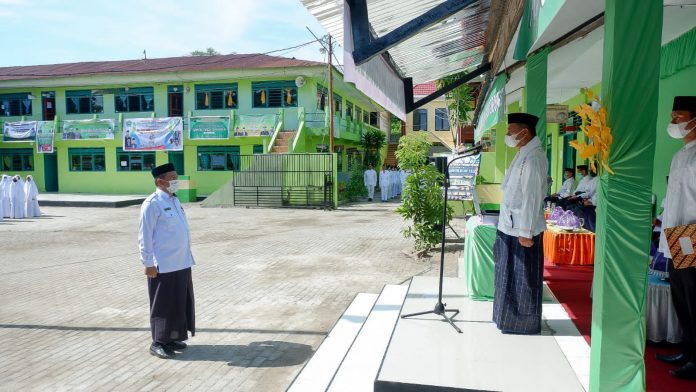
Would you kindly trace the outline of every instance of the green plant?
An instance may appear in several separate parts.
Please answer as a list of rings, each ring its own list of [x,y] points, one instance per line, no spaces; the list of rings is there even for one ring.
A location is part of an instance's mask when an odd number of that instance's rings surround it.
[[[414,238],[416,251],[425,251],[432,248],[440,242],[441,236],[443,201],[442,184],[444,177],[435,167],[427,164],[427,156],[430,144],[424,134],[412,133],[401,138],[396,152],[401,168],[411,172],[407,179],[402,195],[402,204],[396,211],[405,218],[412,221],[411,225],[402,230],[404,237]],[[453,212],[452,208],[448,206],[446,216],[447,220],[451,219]]]
[[[375,167],[378,167],[380,163],[380,151],[386,142],[386,136],[384,132],[376,129],[368,129],[363,134],[361,138],[361,144],[365,151],[364,162],[363,161],[365,167],[371,164]]]
[[[448,109],[450,124],[450,130],[454,136],[454,131],[471,122],[470,113],[474,110],[473,87],[467,84],[463,84],[445,94]],[[455,82],[466,74],[462,72],[447,76],[437,81],[436,85],[438,89],[442,88]]]
[[[349,181],[345,185],[343,193],[343,198],[346,200],[351,202],[356,201],[367,196],[367,190],[364,185],[363,178],[363,170],[360,166],[356,165],[351,172]]]

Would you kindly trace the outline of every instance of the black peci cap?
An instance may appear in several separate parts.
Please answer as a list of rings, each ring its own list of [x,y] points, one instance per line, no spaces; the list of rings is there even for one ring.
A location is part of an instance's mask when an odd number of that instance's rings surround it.
[[[163,174],[174,171],[176,171],[174,165],[171,163],[166,163],[168,164],[161,165],[155,168],[151,171],[153,177],[156,178]]]
[[[690,112],[696,111],[696,96],[675,96],[673,103],[672,111],[692,111]]]
[[[533,128],[535,127],[539,120],[539,117],[526,113],[509,113],[508,116],[508,123],[525,124]]]

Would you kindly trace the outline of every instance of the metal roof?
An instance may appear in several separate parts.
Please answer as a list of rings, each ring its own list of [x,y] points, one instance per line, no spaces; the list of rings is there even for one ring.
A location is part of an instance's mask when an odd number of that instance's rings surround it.
[[[398,73],[404,78],[413,78],[414,85],[433,81],[454,73],[471,70],[481,65],[484,59],[486,39],[491,0],[480,0],[440,22],[418,33],[388,50],[389,55]],[[447,0],[367,0],[369,25],[376,37],[381,37],[407,22],[413,20]],[[330,34],[342,43],[344,38],[344,0],[301,0],[304,5],[319,21]]]
[[[90,62],[85,62],[45,65],[5,67],[0,68],[0,80],[19,80],[77,76],[94,75],[146,73],[160,73],[184,71],[199,71],[252,68],[281,68],[319,66],[325,65],[316,61],[299,60],[262,54],[231,54],[229,55],[199,56],[191,56],[137,60]]]

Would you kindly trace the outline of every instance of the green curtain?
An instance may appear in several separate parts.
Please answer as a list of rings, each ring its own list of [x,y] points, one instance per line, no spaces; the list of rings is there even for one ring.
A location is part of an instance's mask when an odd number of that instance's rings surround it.
[[[527,61],[525,78],[526,94],[526,112],[539,117],[539,121],[536,127],[537,134],[542,144],[542,148],[546,149],[546,123],[547,72],[548,58],[550,51],[550,47],[546,47],[529,56]]]
[[[645,325],[644,320],[647,274],[651,228],[651,198],[653,161],[655,145],[655,128],[657,113],[663,4],[661,0],[638,0],[630,2],[619,0],[607,0],[605,12],[602,93],[614,139],[609,159],[609,163],[616,175],[601,175],[598,200],[592,330],[590,391],[645,391],[644,349],[645,345]]]
[[[479,224],[477,217],[473,217],[467,221],[466,227],[467,233],[465,240],[464,248],[465,276],[466,284],[470,298],[474,300],[493,300],[494,294],[494,282],[495,268],[493,250],[497,230],[496,226]]]
[[[660,78],[666,78],[673,75],[686,68],[696,65],[696,27],[678,38],[668,43],[662,48],[662,52],[660,66]]]

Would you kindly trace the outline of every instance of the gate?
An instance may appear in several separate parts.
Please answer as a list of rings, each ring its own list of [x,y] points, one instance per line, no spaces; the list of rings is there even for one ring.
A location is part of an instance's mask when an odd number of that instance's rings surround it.
[[[240,172],[236,173],[233,181],[235,206],[283,207],[298,208],[304,207],[325,208],[334,208],[334,177],[333,158],[331,154],[258,154],[240,156]]]

